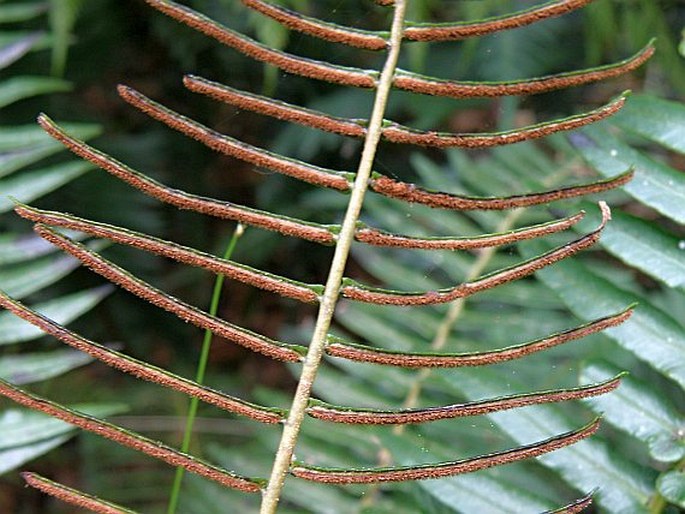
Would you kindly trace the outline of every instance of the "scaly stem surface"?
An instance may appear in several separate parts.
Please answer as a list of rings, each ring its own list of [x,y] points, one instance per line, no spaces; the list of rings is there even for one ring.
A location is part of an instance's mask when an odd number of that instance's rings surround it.
[[[189,404],[181,449],[182,452],[188,453],[192,438],[193,428],[199,404],[199,398],[192,397]],[[199,384],[203,384],[205,376],[213,334],[210,330],[205,330],[201,352],[196,373],[195,381]],[[185,473],[185,469],[179,466],[176,470],[175,476],[171,491],[167,510],[167,514],[175,514],[180,496],[181,485]],[[219,302],[225,276],[220,274],[216,278],[210,303],[209,314],[215,316],[218,310]],[[238,224],[228,244],[223,256],[224,259],[230,259],[238,241],[244,232],[244,225]]]
[[[262,500],[261,514],[275,514],[287,473],[290,468],[295,448],[315,377],[317,373],[325,347],[327,335],[340,294],[340,289],[344,271],[365,195],[381,133],[382,123],[398,60],[404,27],[407,0],[396,0],[394,10],[388,55],[377,85],[377,89],[372,114],[369,121],[367,135],[350,199],[341,228],[308,352],[304,361],[298,385],[282,434],[269,481]]]

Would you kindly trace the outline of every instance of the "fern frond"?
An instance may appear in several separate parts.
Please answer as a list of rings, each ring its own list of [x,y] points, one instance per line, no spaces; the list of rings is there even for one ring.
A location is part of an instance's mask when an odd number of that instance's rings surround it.
[[[255,165],[273,170],[313,184],[344,191],[350,191],[354,174],[328,170],[276,155],[262,149],[256,148],[215,132],[200,124],[164,107],[132,89],[124,86],[118,86],[120,96],[126,101],[146,114],[180,132],[201,142],[212,149]]]
[[[634,170],[629,170],[608,179],[594,181],[590,183],[567,187],[544,192],[504,197],[479,198],[427,190],[410,183],[401,182],[391,178],[382,176],[374,176],[370,187],[374,191],[387,197],[425,205],[431,207],[456,210],[500,210],[532,206],[550,202],[603,192],[622,186],[629,182],[634,177]]]
[[[610,211],[607,205],[601,201],[602,219],[600,226],[594,231],[583,237],[565,245],[556,248],[546,253],[517,265],[489,274],[471,282],[467,282],[449,289],[412,293],[402,292],[369,287],[349,279],[344,280],[341,292],[344,297],[364,302],[385,305],[431,305],[448,302],[471,295],[526,276],[571,256],[595,244],[610,217]]]
[[[650,41],[646,46],[634,55],[622,61],[592,69],[564,73],[543,77],[502,82],[481,83],[477,82],[460,82],[428,78],[409,72],[400,71],[394,83],[398,89],[422,94],[455,98],[472,98],[538,94],[566,88],[579,86],[619,76],[632,71],[643,65],[655,52],[654,42]]]
[[[593,493],[587,494],[587,496],[580,498],[572,503],[558,509],[548,511],[542,514],[574,514],[582,512],[586,509],[592,505],[593,501],[592,497]]]
[[[585,6],[594,0],[553,0],[542,5],[514,13],[475,22],[437,23],[416,23],[408,22],[403,36],[406,40],[428,42],[461,40],[525,26],[541,20],[559,16]],[[387,48],[387,33],[367,31],[326,22],[291,11],[283,7],[261,0],[240,0],[244,5],[277,21],[287,27],[330,42],[335,42],[369,50],[382,50]],[[393,1],[379,1],[380,5],[392,5]]]
[[[474,22],[417,24],[406,21],[408,0],[375,0],[380,5],[393,6],[390,32],[357,30],[307,17],[262,0],[241,0],[248,7],[290,28],[328,41],[387,52],[381,70],[364,70],[296,56],[253,40],[184,5],[168,0],[145,0],[150,6],[255,60],[293,74],[335,84],[374,90],[374,105],[367,119],[343,118],[235,89],[197,76],[186,76],[183,83],[192,91],[259,114],[364,141],[356,172],[327,169],[236,140],[165,106],[126,86],[118,86],[120,97],[146,115],[220,153],[332,191],[331,198],[348,192],[346,210],[340,225],[319,224],[185,192],[160,183],[78,139],[42,114],[38,121],[48,134],[79,156],[153,198],[170,205],[334,247],[325,285],[309,284],[217,257],[184,245],[96,221],[18,204],[15,212],[34,223],[36,233],[111,282],[184,321],[265,356],[298,365],[298,385],[288,411],[267,407],[229,396],[88,340],[1,294],[0,305],[64,342],[119,370],[184,393],[225,410],[259,422],[284,425],[268,481],[234,473],[117,426],[46,400],[1,381],[1,395],[238,491],[263,494],[261,514],[274,514],[289,474],[307,481],[342,485],[399,482],[450,477],[541,456],[590,437],[599,428],[599,418],[577,430],[553,427],[535,441],[518,440],[519,446],[494,453],[488,447],[473,457],[455,460],[453,455],[441,456],[438,463],[395,466],[386,453],[373,467],[318,467],[293,460],[306,417],[346,425],[399,425],[393,435],[400,435],[404,425],[482,415],[506,416],[517,408],[549,409],[551,404],[595,397],[617,389],[621,376],[578,387],[545,388],[505,394],[493,392],[426,409],[419,400],[423,382],[430,378],[430,368],[465,368],[505,363],[617,326],[631,317],[633,307],[539,339],[539,333],[519,336],[525,343],[479,352],[446,352],[448,333],[463,310],[463,299],[521,279],[566,259],[596,244],[612,214],[605,202],[600,202],[601,219],[597,227],[574,240],[522,261],[502,257],[491,263],[497,246],[538,239],[574,227],[584,217],[584,212],[549,221],[518,220],[521,208],[608,191],[627,183],[633,176],[633,168],[605,179],[567,186],[560,179],[525,194],[508,185],[503,196],[462,195],[424,188],[374,171],[375,156],[381,141],[442,149],[450,147],[485,148],[532,140],[581,127],[614,116],[626,103],[626,93],[589,112],[501,132],[485,133],[454,133],[417,130],[386,119],[391,89],[452,98],[496,97],[537,94],[608,79],[636,69],[654,53],[652,42],[628,59],[594,68],[527,79],[497,82],[447,80],[410,73],[397,67],[403,42],[458,40],[528,25],[581,8],[591,0],[555,0],[521,11]],[[288,298],[318,305],[317,319],[308,347],[273,340],[217,317],[215,301],[208,313],[155,287],[51,226],[112,241],[215,273]],[[418,293],[368,286],[344,276],[351,249],[355,242],[376,246],[428,250],[471,250],[484,248],[460,285],[436,290],[430,280],[421,280]],[[348,342],[331,334],[334,312],[343,298],[380,306],[424,306],[451,303],[428,351],[404,351]],[[368,226],[361,219],[367,190],[405,203],[453,211],[515,209],[490,233],[477,236],[409,236]],[[408,368],[425,368],[410,381],[402,409],[342,407],[313,398],[312,391],[324,357],[340,357],[337,366],[363,368],[352,361],[393,366],[374,369],[374,380],[382,373],[407,389]],[[33,485],[74,504],[107,510],[109,504],[27,474]],[[592,502],[587,496],[552,512],[578,512]],[[432,211],[436,217],[454,214]],[[369,405],[355,400],[341,403]],[[379,435],[380,445],[389,440]]]
[[[490,247],[508,244],[553,234],[570,228],[584,217],[584,211],[580,213],[557,220],[497,234],[485,234],[480,236],[455,238],[447,237],[435,237],[423,238],[404,236],[389,232],[382,231],[360,224],[355,236],[356,240],[375,246],[405,248],[409,249],[448,250],[464,250]]]
[[[323,286],[306,284],[272,274],[230,261],[218,258],[204,252],[149,236],[141,233],[56,212],[42,210],[19,204],[14,210],[17,214],[36,223],[72,229],[94,236],[108,239],[114,242],[127,245],[187,264],[205,269],[274,293],[308,303],[316,303],[323,290]]]
[[[589,112],[548,122],[497,133],[457,134],[421,131],[386,121],[382,130],[383,139],[393,143],[414,145],[438,148],[460,147],[465,148],[484,148],[509,144],[545,137],[554,133],[572,130],[599,121],[613,115],[624,106],[627,92],[606,105]],[[242,91],[198,77],[186,76],[183,83],[192,91],[204,94],[220,101],[269,116],[341,135],[361,138],[365,137],[368,120],[360,119],[345,119]],[[138,94],[136,98],[129,98],[130,92],[125,99],[153,117],[218,151],[285,174],[327,187],[343,189],[343,185],[328,184],[323,178],[316,182],[307,176],[315,177],[316,170],[297,173],[297,165],[292,164],[293,170],[288,170],[289,166],[278,163],[271,166],[264,160],[268,153],[264,151],[260,161],[242,156],[247,152],[234,149],[234,140],[210,130],[152,102]],[[327,171],[331,175],[337,172]]]
[[[646,62],[654,53],[654,44],[651,42],[633,56],[617,63],[587,70],[571,72],[531,79],[494,83],[462,82],[426,78],[419,75],[398,69],[392,85],[398,89],[422,94],[455,98],[496,97],[507,95],[522,95],[537,94],[570,87],[582,85],[618,76],[634,70]],[[295,56],[269,48],[216,22],[192,9],[168,0],[146,0],[148,4],[180,22],[185,24],[254,59],[277,67],[287,72],[340,85],[373,89],[377,87],[378,73],[355,68],[341,66]]]

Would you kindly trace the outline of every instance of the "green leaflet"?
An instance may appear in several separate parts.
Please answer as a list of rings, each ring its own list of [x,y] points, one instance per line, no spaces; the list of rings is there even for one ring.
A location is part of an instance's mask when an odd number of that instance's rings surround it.
[[[632,215],[617,210],[612,213],[612,221],[607,225],[600,242],[605,249],[629,265],[638,269],[671,287],[685,287],[685,241],[668,232],[657,225]]]
[[[539,459],[545,464],[555,469],[570,483],[587,490],[600,486],[602,491],[598,498],[599,502],[612,512],[645,512],[643,505],[651,493],[650,474],[645,470],[638,469],[619,455],[613,454],[605,444],[594,438]],[[568,429],[572,423],[562,407],[547,406],[522,409],[490,416],[503,431],[519,442],[528,442],[532,439],[541,438]],[[515,390],[526,389],[518,383],[516,376],[498,369],[458,370],[439,373],[439,383],[431,382],[429,389],[475,400],[495,396],[505,391],[502,377],[506,376],[506,383]],[[379,375],[379,367],[358,366],[344,366],[349,373],[367,373],[369,381],[367,387],[372,383],[380,382],[385,390],[391,390],[388,377]],[[344,383],[346,392],[352,390],[349,381],[339,377],[330,381],[330,396],[338,400],[341,396],[340,386]],[[402,395],[403,386],[412,375],[403,374],[398,377],[396,388],[397,394]],[[431,490],[438,483],[441,491],[442,483],[456,479],[427,482],[421,486]],[[370,333],[366,336],[381,344],[388,343],[386,337],[375,337]],[[357,330],[354,313],[350,313],[350,329]],[[455,437],[447,437],[450,448],[454,449]],[[363,402],[365,393],[362,387],[357,402]],[[400,327],[391,326],[398,334],[403,331]],[[431,436],[440,438],[440,430]],[[357,310],[366,309],[370,306],[359,306]],[[480,511],[464,509],[464,513]],[[398,370],[392,370],[392,375],[398,375]],[[521,362],[514,369],[521,370]],[[432,439],[427,438],[425,445]],[[396,340],[390,336],[390,341]]]
[[[64,326],[68,323],[94,307],[112,291],[112,286],[106,286],[82,291],[44,302],[31,308]],[[15,316],[9,312],[0,312],[0,346],[27,341],[45,335],[41,330]],[[0,375],[6,376],[0,370]]]
[[[685,508],[685,472],[681,470],[672,470],[660,476],[657,482],[657,486],[661,495],[670,502],[682,508]]]
[[[42,37],[40,33],[26,34],[28,35],[21,34],[16,37],[14,41],[10,40],[10,41],[3,42],[3,34],[0,32],[0,70],[7,67],[14,62],[18,60],[31,50],[37,46]]]
[[[59,446],[69,440],[73,434],[54,436],[47,439],[41,439],[23,446],[0,450],[0,474],[10,471],[17,468],[23,464],[40,456]],[[0,416],[0,423],[3,421]]]
[[[680,384],[685,386],[685,330],[666,313],[650,304],[648,300],[625,291],[589,270],[585,265],[576,260],[557,263],[551,267],[537,272],[537,276],[558,294],[571,310],[582,319],[589,319],[606,309],[619,308],[627,303],[638,303],[632,318],[622,325],[608,330],[606,334],[627,349],[652,366]],[[531,242],[521,246],[524,255],[536,253],[545,247],[537,242]]]
[[[6,127],[0,127],[0,176],[7,175],[25,166],[37,162],[43,158],[64,150],[63,146],[50,137],[39,127],[35,125],[28,126]],[[87,140],[98,135],[101,131],[98,126],[90,124],[65,124],[82,138]]]
[[[76,368],[84,365],[92,361],[92,357],[80,352],[69,350],[57,350],[40,353],[25,353],[18,355],[12,355],[0,358],[0,378],[19,385],[41,381],[61,375]]]
[[[0,451],[63,434],[74,429],[71,425],[39,412],[20,409],[9,409],[0,415]],[[100,405],[96,404],[81,404],[68,407],[93,416],[106,416],[126,411],[126,407],[121,404]]]
[[[75,269],[81,264],[72,257],[60,254],[54,254],[34,260],[0,268],[0,289],[14,298],[20,299],[45,287],[55,282]],[[105,245],[96,243],[92,248],[101,248]]]
[[[624,190],[638,200],[680,223],[685,223],[685,209],[681,206],[685,205],[685,178],[682,173],[655,159],[631,147],[602,126],[586,127],[582,133],[572,134],[569,138],[577,149],[590,164],[604,176],[612,176],[623,171],[628,167],[635,166],[635,176],[632,182],[624,186]]]
[[[49,20],[53,38],[51,71],[53,76],[63,76],[66,64],[68,51],[71,37],[71,31],[76,21],[79,10],[85,0],[50,0]]]
[[[8,233],[2,233],[0,236],[0,266],[19,263],[28,260],[46,255],[55,251],[55,247],[40,237],[32,234]],[[71,231],[64,231],[67,236],[76,240],[80,240],[84,238],[84,234]]]
[[[624,456],[614,453],[608,445],[596,437],[590,440],[582,441],[568,448],[540,457],[540,462],[556,470],[571,485],[588,490],[598,487],[597,503],[612,512],[646,513],[645,504],[652,492],[652,473],[633,464]],[[499,428],[521,444],[567,430],[573,423],[560,406],[539,406],[514,411],[497,413],[489,416]],[[496,383],[498,375],[494,370],[486,369],[475,373],[471,370],[466,370],[458,376],[441,373],[445,380],[457,392],[465,394],[470,398],[478,398],[496,395],[503,386]],[[509,375],[506,380],[510,385],[516,387],[516,377]]]
[[[78,265],[74,260],[55,255],[34,259],[53,252],[53,248],[31,235],[4,233],[0,235],[0,287],[18,296],[26,296],[58,280]],[[68,440],[75,431],[72,426],[36,413],[13,409],[0,412],[0,447],[0,474],[44,453]],[[0,357],[0,378],[17,383],[30,383],[57,376],[93,360],[89,356],[68,349],[40,353],[20,354]],[[63,149],[33,124],[0,127],[0,177],[10,174]],[[83,173],[90,167],[76,162],[32,171],[0,181],[0,212],[11,210],[15,205],[9,197],[32,200],[50,192]],[[26,98],[46,93],[70,91],[69,83],[51,78],[19,76],[0,80],[0,108]],[[38,305],[48,313],[67,323],[94,306],[111,290],[106,286],[65,296]],[[0,35],[0,68],[5,68],[32,50],[44,49],[50,45],[51,39],[41,32],[3,31]],[[42,333],[6,312],[0,312],[0,346],[41,337]],[[26,21],[48,11],[47,1],[0,4],[0,23]],[[106,415],[124,410],[119,404],[83,405],[85,411],[100,415]],[[99,128],[92,124],[72,123],[70,127],[86,139],[99,134]]]
[[[0,24],[8,23],[21,22],[37,17],[46,11],[47,7],[44,2],[32,2],[28,3],[11,3],[0,6]]]
[[[453,508],[455,512],[469,513],[482,512],[500,512],[504,514],[515,514],[525,512],[541,512],[551,507],[553,503],[531,490],[522,490],[517,483],[513,483],[502,477],[496,477],[491,473],[481,472],[477,474],[470,474],[433,481],[429,483],[420,482],[419,486],[439,501]],[[425,461],[428,452],[432,461],[449,457],[450,451],[454,457],[454,447],[432,444],[429,450],[425,449],[425,443],[420,436],[399,437],[385,432],[381,437],[382,442],[392,453],[393,457],[403,464],[408,464]],[[539,492],[544,495],[544,488]]]
[[[19,388],[3,380],[0,380],[0,391],[3,395],[22,405],[28,406],[60,419],[78,427],[125,446],[159,459],[168,464],[183,464],[191,471],[216,481],[226,486],[235,488],[247,492],[257,493],[263,484],[263,480],[245,477],[217,467],[202,460],[176,450],[162,443],[123,428],[93,416],[70,408]],[[15,434],[15,439],[27,436]],[[0,440],[0,449],[3,441]]]
[[[0,413],[0,474],[8,471],[62,443],[74,434],[76,429],[71,425],[38,412],[21,409],[9,409]],[[96,416],[106,416],[123,412],[127,409],[120,404],[81,404],[73,407],[83,412]]]
[[[625,131],[636,134],[662,145],[676,152],[685,153],[685,106],[681,103],[646,95],[635,95],[622,111],[612,119],[612,124],[615,124]]]
[[[5,151],[12,151],[42,145],[49,145],[64,151],[64,147],[48,135],[39,127],[34,122],[33,124],[14,126],[11,127],[5,126],[0,127],[0,152]],[[89,139],[99,135],[102,131],[101,127],[95,124],[81,123],[65,123],[61,125],[71,133],[82,139]]]
[[[15,199],[23,203],[28,203],[35,199],[55,190],[93,168],[92,164],[82,161],[75,161],[28,172],[0,181],[0,189],[4,192],[0,200],[0,212],[6,212],[14,208],[14,203],[11,198]]]
[[[40,50],[49,47],[49,37],[42,32],[18,31],[3,31],[0,32],[0,61],[0,69],[4,68],[8,66],[25,55],[27,52]],[[28,42],[33,42],[28,49],[23,46]],[[17,54],[18,49],[22,50]]]
[[[69,83],[59,79],[45,77],[31,76],[15,77],[6,80],[0,83],[0,108],[4,107],[8,105],[23,99],[47,93],[64,92],[70,91],[71,87]]]
[[[685,457],[685,439],[680,433],[685,423],[685,417],[658,391],[653,389],[647,384],[629,376],[623,378],[622,383],[618,390],[612,394],[586,400],[596,412],[601,412],[609,422],[632,435],[647,444],[652,458],[662,462],[675,462]],[[614,366],[600,362],[591,362],[581,369],[581,382],[593,382],[612,376],[612,373],[618,371]]]

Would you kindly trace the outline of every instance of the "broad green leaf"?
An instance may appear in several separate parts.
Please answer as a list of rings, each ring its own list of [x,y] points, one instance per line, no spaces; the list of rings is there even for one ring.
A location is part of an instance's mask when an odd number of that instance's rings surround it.
[[[37,145],[31,148],[21,149],[9,152],[0,153],[0,176],[6,176],[24,167],[34,163],[48,156],[63,150],[63,146],[56,142],[53,144],[45,144]]]
[[[72,350],[58,350],[40,353],[29,353],[0,357],[0,378],[18,385],[32,383],[55,377],[91,362],[93,358],[84,353]]]
[[[53,144],[61,148],[65,148],[62,144],[57,142],[35,123],[33,124],[7,127],[7,126],[0,127],[0,151],[10,151],[42,145],[49,144]],[[79,123],[64,123],[62,126],[71,134],[81,139],[89,139],[98,135],[101,133],[101,127],[95,124]]]
[[[75,161],[69,163],[61,164],[38,170],[29,171],[13,177],[0,181],[0,190],[2,195],[0,199],[0,213],[8,211],[14,208],[13,198],[23,203],[28,203],[60,187],[93,168],[93,164],[83,161]]]
[[[680,223],[685,223],[685,176],[680,172],[631,147],[602,126],[591,126],[569,137],[576,148],[593,167],[604,176],[613,176],[623,172],[629,168],[634,167],[635,171],[634,179],[624,187],[624,190],[638,200]]]
[[[13,23],[29,20],[38,16],[47,11],[47,4],[44,2],[32,2],[30,3],[11,3],[3,5],[0,5],[0,24]]]
[[[66,92],[71,90],[71,84],[60,79],[45,77],[24,76],[11,78],[0,83],[0,108],[29,97],[50,93],[59,92]]]
[[[666,500],[682,508],[685,508],[685,472],[681,470],[672,470],[661,475],[657,482],[657,486],[660,493]]]
[[[0,413],[0,474],[12,470],[26,462],[43,454],[58,446],[74,435],[75,431],[73,426],[39,412],[30,411],[22,409],[8,409]],[[126,411],[126,407],[121,404],[83,404],[75,406],[78,410],[96,416],[106,416]]]
[[[109,285],[68,295],[32,306],[34,310],[63,325],[67,324],[92,308],[111,292],[112,288]],[[15,343],[26,341],[40,337],[45,334],[39,329],[8,312],[0,312],[0,346]]]
[[[0,31],[0,48],[3,48],[35,35],[40,34],[38,39],[30,49],[32,51],[42,50],[50,46],[49,36],[42,32],[38,33],[34,31],[12,30],[14,31]]]
[[[633,95],[624,108],[611,119],[612,123],[629,132],[637,134],[665,146],[670,149],[685,154],[685,104],[646,95]]]
[[[584,400],[593,406],[595,411],[603,414],[607,421],[646,443],[653,458],[663,462],[675,462],[685,457],[685,439],[679,433],[685,425],[685,419],[658,390],[651,388],[648,384],[640,382],[631,376],[623,377],[620,388],[613,393]],[[614,376],[620,370],[606,363],[594,362],[583,367],[581,374],[581,382],[594,383]]]
[[[563,261],[537,272],[536,276],[555,291],[571,310],[582,319],[589,320],[624,308],[633,303],[639,304],[631,318],[620,326],[609,329],[603,332],[637,356],[681,385],[685,387],[685,330],[671,317],[651,304],[644,298],[625,291],[591,271],[577,259]],[[519,245],[524,255],[533,255],[545,247],[538,242]]]

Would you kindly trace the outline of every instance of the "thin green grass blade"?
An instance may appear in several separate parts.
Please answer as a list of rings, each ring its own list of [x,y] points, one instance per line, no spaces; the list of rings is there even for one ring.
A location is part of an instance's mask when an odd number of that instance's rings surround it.
[[[204,335],[200,356],[198,362],[195,380],[199,385],[204,383],[213,334],[210,330],[206,329]],[[192,439],[193,428],[199,405],[199,399],[191,398],[188,409],[182,444],[181,452],[188,453]],[[178,466],[176,471],[167,509],[167,514],[174,514],[178,506],[183,478],[185,474],[185,468]],[[217,275],[214,285],[208,313],[212,316],[216,316],[218,310],[222,287],[225,279],[224,275]],[[244,232],[244,227],[238,224],[228,244],[223,256],[224,259],[230,259],[240,238]]]

